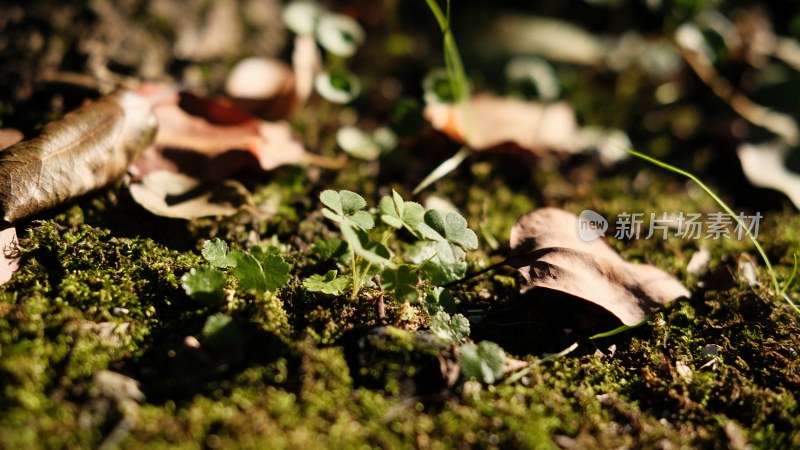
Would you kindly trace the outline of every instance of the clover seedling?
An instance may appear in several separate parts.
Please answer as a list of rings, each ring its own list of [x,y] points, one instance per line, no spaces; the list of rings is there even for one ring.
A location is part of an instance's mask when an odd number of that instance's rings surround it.
[[[328,13],[321,16],[317,24],[316,31],[317,40],[324,49],[335,55],[346,58],[352,56],[365,39],[365,32],[359,23],[350,17],[345,15]]]
[[[430,234],[427,228],[422,229],[424,224],[424,217],[425,211],[423,206],[416,202],[404,201],[400,194],[393,190],[391,197],[384,197],[379,204],[379,210],[381,214],[381,220],[388,225],[396,229],[405,228],[417,237],[425,237],[426,234]]]
[[[357,76],[351,73],[339,71],[340,72],[321,72],[316,76],[314,85],[317,92],[324,98],[332,103],[343,104],[347,104],[357,97],[361,91],[361,84]]]
[[[374,138],[365,132],[353,126],[345,126],[338,129],[336,137],[337,145],[350,155],[357,158],[369,161],[374,160],[380,156],[381,152],[381,148]]]
[[[321,193],[320,200],[328,208],[322,210],[323,216],[339,224],[342,234],[354,253],[373,264],[393,266],[389,259],[378,254],[375,250],[366,248],[361,241],[365,234],[360,235],[358,231],[366,231],[372,229],[375,225],[374,220],[370,214],[362,209],[366,207],[366,202],[359,194],[346,190],[339,191],[327,190]]]

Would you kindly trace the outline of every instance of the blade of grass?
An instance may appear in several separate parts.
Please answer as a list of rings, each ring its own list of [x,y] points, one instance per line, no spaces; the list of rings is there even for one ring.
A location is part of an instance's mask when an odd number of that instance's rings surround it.
[[[456,169],[472,152],[470,148],[464,146],[454,155],[443,162],[438,166],[423,180],[419,184],[413,191],[411,195],[415,195],[424,189]]]
[[[686,177],[698,184],[704,192],[712,198],[725,212],[731,216],[744,231],[762,258],[773,283],[776,295],[786,300],[796,313],[800,314],[800,309],[782,290],[776,273],[766,253],[760,243],[749,228],[739,216],[734,213],[731,208],[704,183],[694,175],[688,172],[664,162],[645,154],[629,149],[625,149],[628,153],[672,172]]]

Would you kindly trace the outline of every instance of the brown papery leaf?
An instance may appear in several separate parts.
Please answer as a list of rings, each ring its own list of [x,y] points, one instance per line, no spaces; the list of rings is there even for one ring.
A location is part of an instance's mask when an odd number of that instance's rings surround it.
[[[0,130],[0,150],[5,149],[23,140],[24,136],[21,132],[15,129],[5,128]]]
[[[4,284],[9,281],[14,272],[18,271],[19,265],[19,249],[15,226],[5,225],[6,227],[0,230],[0,285]]]
[[[154,137],[157,125],[151,101],[141,95],[128,91],[117,91],[65,115],[62,119],[49,123],[36,138],[18,143],[0,153],[0,205],[3,211],[3,219],[10,222],[27,217],[107,184],[124,174],[127,166],[148,146]]]
[[[626,325],[635,325],[664,305],[680,297],[689,297],[690,293],[675,277],[660,269],[650,265],[628,263],[601,238],[586,242],[580,238],[578,232],[579,221],[577,216],[569,212],[554,208],[539,208],[523,216],[512,229],[511,234],[509,264],[518,269],[525,280],[523,292],[536,288],[545,288],[562,292],[598,305],[617,317]]]
[[[427,105],[424,112],[425,116],[436,129],[476,150],[490,150],[506,144],[513,144],[522,149],[534,152],[544,149],[571,150],[575,147],[577,124],[574,112],[568,104],[563,102],[547,104],[488,94],[476,94],[465,104],[432,103]]]
[[[259,167],[264,170],[272,170],[282,165],[303,163],[305,159],[305,149],[295,137],[287,123],[283,122],[272,123],[255,119],[232,107],[235,116],[246,119],[235,124],[217,125],[201,117],[189,114],[175,104],[162,104],[155,109],[159,124],[159,129],[155,141],[155,148],[148,151],[132,165],[131,170],[135,175],[142,176],[154,170],[165,170],[183,173],[204,180],[221,180],[242,169]],[[209,102],[215,105],[211,110],[218,114],[222,111],[215,100]],[[202,100],[196,99],[193,106],[202,109]]]
[[[212,216],[229,216],[235,214],[246,201],[241,190],[225,184],[204,185],[201,181],[183,174],[166,171],[154,171],[146,175],[140,180],[130,185],[130,192],[134,200],[140,205],[155,215],[172,218],[191,219]]]

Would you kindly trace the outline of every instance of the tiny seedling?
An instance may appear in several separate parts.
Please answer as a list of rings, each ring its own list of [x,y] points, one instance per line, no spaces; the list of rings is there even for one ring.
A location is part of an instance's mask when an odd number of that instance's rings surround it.
[[[426,0],[427,5],[433,14],[443,35],[443,45],[446,74],[450,84],[450,93],[454,103],[458,103],[465,111],[465,117],[469,117],[467,108],[470,92],[468,80],[462,60],[454,37],[452,32],[450,20],[451,14],[450,0],[446,1],[446,12],[443,12],[436,0]],[[454,170],[473,153],[469,147],[464,146],[453,156],[447,159],[431,172],[413,191],[415,195]]]
[[[376,275],[380,276],[382,288],[392,293],[397,300],[412,302],[419,300],[421,284],[440,285],[459,278],[467,271],[466,251],[478,248],[477,236],[460,214],[453,212],[443,213],[433,209],[427,210],[420,204],[404,200],[397,191],[381,199],[377,213],[379,219],[377,223],[372,213],[365,210],[367,204],[363,197],[354,192],[326,190],[319,195],[323,206],[322,214],[338,225],[349,248],[349,275],[353,288],[351,298],[356,298],[360,289]],[[332,256],[334,244],[321,241],[314,246],[317,252]],[[404,241],[392,240],[401,229],[415,241],[410,245]],[[322,279],[314,278],[313,288],[318,289],[317,282]],[[405,249],[406,260],[397,255]],[[336,278],[322,278],[332,283]]]
[[[208,263],[207,265],[192,269],[181,278],[182,286],[189,297],[203,304],[212,305],[224,302],[226,295],[226,272],[236,282],[236,286],[240,291],[255,293],[267,293],[274,292],[286,285],[289,280],[290,266],[279,253],[279,248],[272,246],[266,247],[256,246],[249,250],[241,250],[229,251],[227,243],[217,238],[205,242],[201,253]]]

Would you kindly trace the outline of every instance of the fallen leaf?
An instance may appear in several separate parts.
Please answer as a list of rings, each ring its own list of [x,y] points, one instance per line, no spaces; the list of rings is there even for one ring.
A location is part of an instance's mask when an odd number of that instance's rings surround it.
[[[130,91],[117,91],[67,114],[61,119],[47,124],[38,137],[17,144],[0,152],[0,206],[5,220],[11,222],[30,216],[68,200],[108,184],[125,173],[126,168],[151,142],[156,130],[156,118],[152,111],[152,100]]]
[[[229,216],[235,214],[245,202],[240,190],[228,185],[204,185],[201,181],[182,174],[166,171],[154,171],[145,175],[138,181],[130,184],[130,192],[134,200],[143,207],[155,215],[172,218],[191,219],[210,216]]]
[[[5,149],[23,140],[24,136],[21,132],[15,129],[5,128],[0,130],[0,150]]]
[[[193,105],[195,109],[207,111],[219,123],[228,111],[239,122],[220,125],[211,122],[205,118],[190,114],[175,104],[159,105],[155,110],[159,125],[154,146],[132,165],[131,170],[135,175],[142,176],[155,170],[180,172],[202,180],[221,180],[242,169],[258,167],[264,170],[273,170],[282,165],[302,163],[305,159],[305,149],[294,135],[288,122],[268,122],[256,119],[231,106],[229,110],[225,110],[221,103],[211,100],[205,102],[201,99],[195,99]]]
[[[800,169],[796,161],[800,151],[787,145],[783,141],[760,144],[741,144],[737,150],[744,174],[752,184],[759,187],[776,189],[786,194],[796,207],[800,209]]]
[[[19,265],[19,250],[16,230],[14,226],[8,226],[0,231],[0,285],[4,284],[9,281],[14,272],[18,271]]]
[[[500,97],[486,93],[475,95],[465,104],[429,103],[423,112],[434,128],[443,132],[455,140],[466,144],[476,150],[495,149],[507,144],[530,151],[535,152],[545,149],[570,150],[574,149],[577,130],[576,114],[566,102],[547,104],[507,97]]]
[[[562,292],[598,305],[618,318],[626,325],[635,325],[664,305],[680,297],[689,297],[690,293],[675,277],[652,265],[627,263],[603,239],[595,239],[588,242],[581,240],[578,233],[578,217],[572,213],[555,208],[539,208],[523,216],[511,230],[511,251],[508,264],[518,269],[525,280],[522,292],[536,288],[545,288]]]

